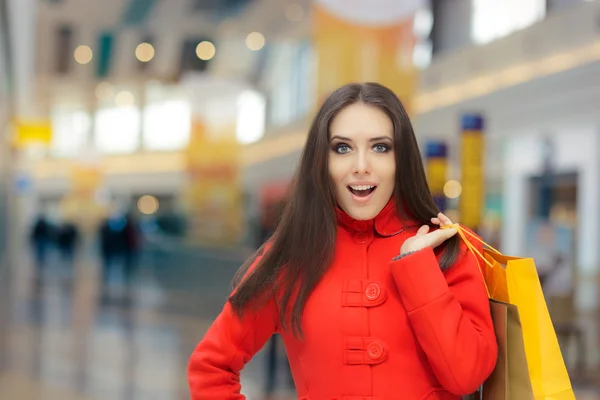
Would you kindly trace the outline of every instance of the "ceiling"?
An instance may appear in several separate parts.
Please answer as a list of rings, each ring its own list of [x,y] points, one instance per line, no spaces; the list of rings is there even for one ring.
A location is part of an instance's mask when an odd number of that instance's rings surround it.
[[[71,88],[94,87],[98,82],[129,83],[153,79],[177,81],[183,73],[191,68],[216,76],[240,80],[259,78],[272,44],[285,39],[307,36],[309,27],[307,14],[311,0],[39,0],[38,11],[36,77],[41,93],[67,91]],[[201,40],[209,40],[216,44],[216,55],[211,61],[203,62],[195,56],[195,47]],[[145,41],[152,43],[156,51],[154,58],[147,64],[139,62],[134,55],[138,44]],[[250,51],[245,44],[246,35],[254,31],[262,32],[268,44],[261,51]],[[78,45],[89,45],[93,51],[93,59],[89,64],[79,65],[74,61],[73,52]],[[293,2],[305,9],[305,18],[298,22],[290,22],[285,15],[286,8]]]

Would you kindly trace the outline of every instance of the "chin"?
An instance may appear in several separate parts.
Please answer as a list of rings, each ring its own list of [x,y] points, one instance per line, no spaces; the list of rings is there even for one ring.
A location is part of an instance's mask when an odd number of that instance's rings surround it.
[[[356,220],[369,220],[373,219],[378,215],[382,208],[376,208],[370,207],[367,209],[357,208],[353,208],[347,211],[346,211],[349,216]]]

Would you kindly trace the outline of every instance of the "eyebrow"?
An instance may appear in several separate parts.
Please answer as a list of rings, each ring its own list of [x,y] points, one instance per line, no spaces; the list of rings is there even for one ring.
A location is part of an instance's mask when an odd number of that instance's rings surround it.
[[[369,139],[369,142],[385,141],[385,140],[389,141],[393,141],[393,138],[392,138],[388,136],[380,136]],[[352,142],[352,139],[345,137],[336,135],[332,137],[330,141],[332,141],[336,139],[338,140]]]

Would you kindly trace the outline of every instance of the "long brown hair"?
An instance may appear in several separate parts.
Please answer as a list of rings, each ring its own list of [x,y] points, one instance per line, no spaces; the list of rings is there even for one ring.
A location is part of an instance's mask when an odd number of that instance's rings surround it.
[[[301,322],[302,311],[311,293],[331,264],[335,246],[337,227],[335,210],[336,204],[328,169],[329,139],[330,123],[340,110],[351,104],[359,102],[379,108],[387,114],[393,123],[393,138],[396,167],[396,183],[394,192],[399,216],[406,219],[410,218],[424,224],[430,224],[430,218],[436,216],[439,211],[430,194],[417,142],[408,114],[398,98],[391,90],[377,83],[352,83],[339,88],[326,99],[313,121],[292,186],[289,199],[276,230],[267,244],[262,246],[240,269],[234,279],[235,290],[230,299],[233,308],[240,317],[248,307],[262,307],[272,296],[276,296],[280,312],[280,322],[283,329],[287,329],[291,324],[295,334],[302,335]],[[456,260],[459,249],[458,236],[444,243],[440,264],[442,270],[449,268]],[[291,316],[287,311],[291,305]],[[256,263],[250,272],[250,267]]]

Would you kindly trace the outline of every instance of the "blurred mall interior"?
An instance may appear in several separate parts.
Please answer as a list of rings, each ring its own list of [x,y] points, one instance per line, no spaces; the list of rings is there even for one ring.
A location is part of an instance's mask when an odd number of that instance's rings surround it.
[[[189,399],[186,371],[189,355],[221,308],[230,290],[233,273],[270,233],[295,168],[315,109],[332,90],[350,81],[378,81],[393,89],[406,103],[414,122],[433,195],[450,217],[477,230],[485,240],[507,254],[534,257],[566,363],[579,400],[600,398],[600,0],[0,0],[0,399],[5,400],[70,400]],[[273,339],[242,372],[243,392],[250,399],[296,399],[282,344]]]

